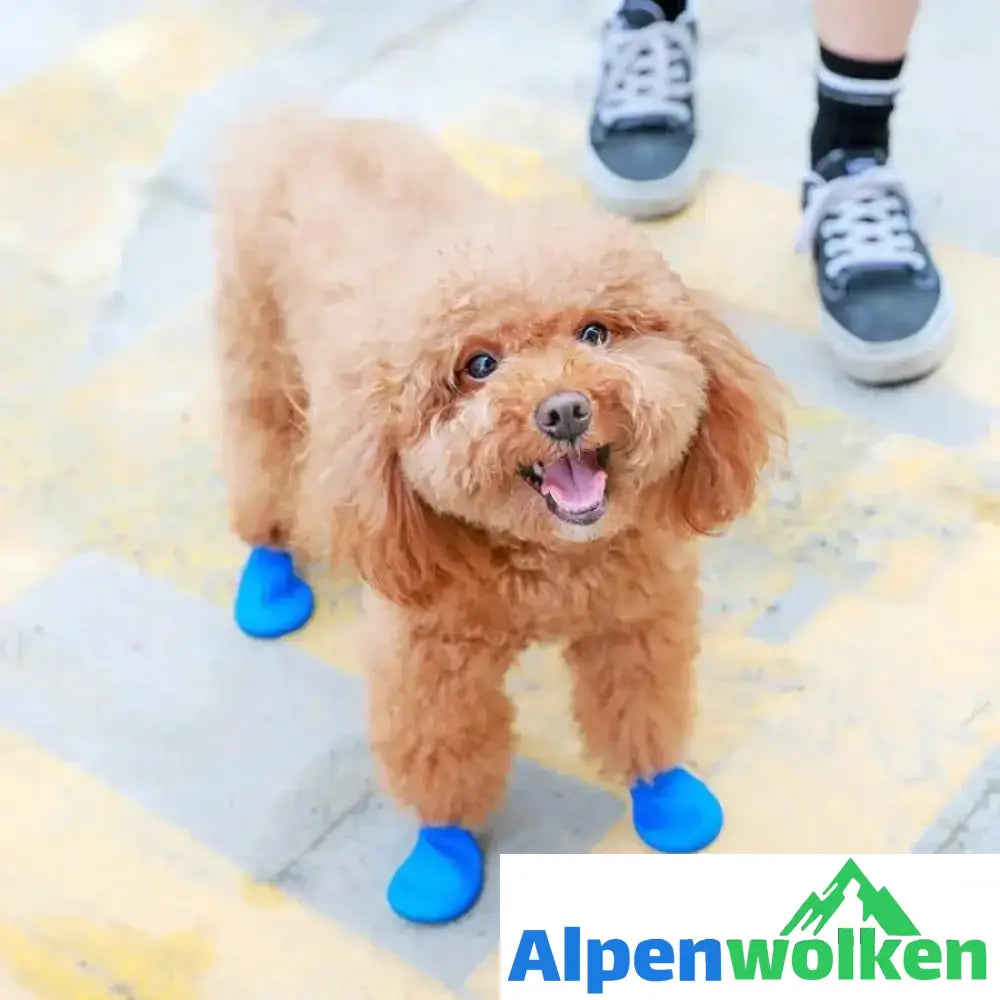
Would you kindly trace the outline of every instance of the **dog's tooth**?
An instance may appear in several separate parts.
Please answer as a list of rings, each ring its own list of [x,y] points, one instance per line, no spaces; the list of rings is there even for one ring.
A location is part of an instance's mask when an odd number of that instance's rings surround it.
[[[544,467],[541,462],[536,462],[532,467],[534,474],[540,478],[544,478]]]

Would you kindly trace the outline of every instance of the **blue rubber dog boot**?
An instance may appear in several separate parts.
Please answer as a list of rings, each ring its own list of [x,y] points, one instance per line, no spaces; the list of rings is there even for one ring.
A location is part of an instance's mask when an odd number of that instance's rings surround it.
[[[271,549],[260,547],[252,550],[242,573],[235,602],[234,613],[236,623],[247,634],[256,638],[276,638],[297,630],[307,623],[314,611],[314,598],[310,586],[296,574],[291,556],[286,553]]]
[[[667,853],[691,853],[706,847],[716,839],[723,827],[723,810],[718,800],[702,781],[683,768],[677,768],[658,774],[651,782],[637,781],[630,791],[633,805],[633,823],[637,834],[644,843],[656,850]]]
[[[392,910],[402,918],[419,924],[442,924],[458,918],[471,909],[481,894],[484,880],[484,860],[482,851],[473,835],[461,827],[425,827],[420,830],[416,844],[410,854],[397,870],[388,888],[387,899]]]

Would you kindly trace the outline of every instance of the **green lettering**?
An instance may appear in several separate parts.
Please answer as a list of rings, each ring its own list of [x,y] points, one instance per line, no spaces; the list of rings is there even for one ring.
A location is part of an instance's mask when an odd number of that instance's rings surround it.
[[[838,931],[838,945],[837,949],[838,961],[838,980],[854,980],[854,946],[855,942],[853,930],[841,927]]]
[[[942,960],[941,946],[932,940],[920,939],[909,942],[904,948],[903,961],[903,967],[907,976],[916,980],[931,980],[940,978],[941,972],[939,967]]]
[[[746,941],[731,939],[726,942],[730,955],[734,976],[738,980],[751,980],[758,978],[765,980],[775,980],[781,977],[788,950],[789,943],[785,938],[770,942],[764,939],[753,939]]]
[[[820,940],[799,940],[792,948],[792,969],[800,979],[809,980],[817,980],[822,979],[829,975],[833,967],[833,950],[827,942]],[[814,962],[809,961],[814,956]]]
[[[970,980],[985,980],[987,963],[985,942],[978,939],[973,939],[963,942],[949,939],[946,943],[946,977],[950,980],[963,979],[963,956],[968,955],[970,959]]]
[[[860,979],[865,980],[872,980],[876,978],[876,966],[881,972],[883,977],[887,980],[898,980],[902,978],[892,962],[892,956],[900,944],[900,940],[887,938],[879,949],[875,950],[875,932],[873,928],[861,928],[860,933]]]

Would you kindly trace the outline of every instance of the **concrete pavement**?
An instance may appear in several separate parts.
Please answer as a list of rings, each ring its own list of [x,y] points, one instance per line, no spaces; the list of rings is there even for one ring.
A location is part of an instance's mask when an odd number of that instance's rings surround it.
[[[230,624],[229,605],[243,550],[227,533],[219,478],[208,332],[210,164],[221,124],[279,97],[314,99],[334,113],[394,115],[421,123],[486,184],[513,198],[548,192],[583,197],[575,172],[604,4],[590,0],[389,0],[377,5],[332,0],[38,1],[9,19],[0,44],[0,816],[0,998],[205,1000],[495,997],[496,884],[467,921],[431,933],[399,925],[381,904],[385,879],[413,830],[376,792],[364,743],[356,586],[321,580],[319,615],[301,636],[271,646],[248,642]],[[1000,351],[993,301],[1000,274],[1000,219],[988,202],[1000,157],[992,117],[1000,90],[994,55],[1000,12],[971,0],[928,6],[914,43],[910,83],[898,114],[897,144],[959,305],[959,348],[944,370],[924,384],[890,392],[858,389],[833,372],[820,346],[808,263],[792,255],[798,178],[811,100],[808,9],[782,0],[705,3],[704,104],[715,171],[691,211],[650,229],[682,274],[724,299],[738,329],[793,387],[791,467],[751,516],[706,550],[702,715],[691,763],[710,776],[729,810],[720,851],[996,850],[997,629],[993,605],[1000,576]],[[556,654],[533,650],[513,677],[521,755],[508,807],[491,835],[492,862],[500,850],[637,851],[621,799],[580,756]]]

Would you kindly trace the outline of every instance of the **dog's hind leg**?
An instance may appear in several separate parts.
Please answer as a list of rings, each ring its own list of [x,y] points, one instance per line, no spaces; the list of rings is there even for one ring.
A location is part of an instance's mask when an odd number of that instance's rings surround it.
[[[483,636],[472,638],[439,633],[437,624],[410,622],[404,613],[393,609],[373,616],[374,660],[371,676],[371,725],[374,749],[392,794],[416,811],[422,826],[415,847],[399,868],[388,890],[388,901],[398,915],[418,923],[441,923],[458,917],[475,903],[483,884],[483,855],[472,831],[482,826],[503,798],[513,754],[513,708],[504,688],[504,675],[519,650]]]
[[[611,775],[630,784],[635,830],[643,841],[653,848],[670,853],[685,853],[705,847],[717,837],[722,825],[722,808],[705,784],[680,765],[693,717],[693,664],[697,649],[694,610],[674,608],[647,622],[607,628],[575,639],[566,649],[566,659],[573,676],[573,711],[588,749]]]
[[[286,344],[280,311],[272,296],[267,276],[255,267],[251,255],[233,241],[221,252],[217,276],[215,315],[223,391],[225,466],[232,528],[252,549],[241,577],[235,604],[235,620],[246,633],[259,638],[273,638],[295,630],[310,620],[314,604],[311,588],[297,575],[289,549],[296,499],[299,459],[303,446],[306,400],[297,364]]]

